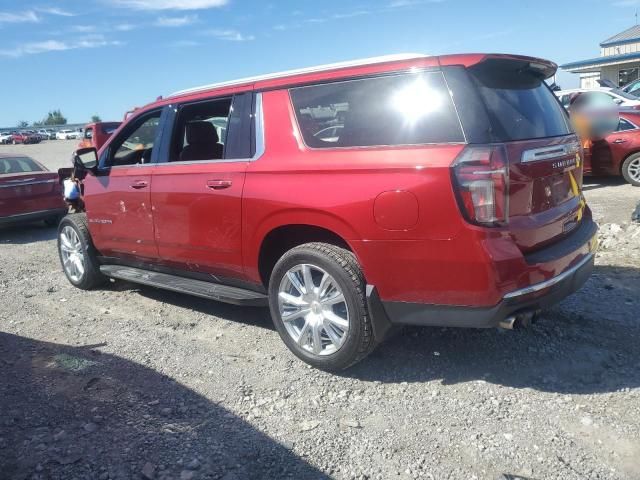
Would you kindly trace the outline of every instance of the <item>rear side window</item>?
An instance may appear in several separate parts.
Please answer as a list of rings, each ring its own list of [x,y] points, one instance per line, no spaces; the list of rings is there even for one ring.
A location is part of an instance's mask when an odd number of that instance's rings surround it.
[[[622,118],[620,118],[619,125],[617,131],[623,131],[632,130],[636,128],[638,128],[630,122]]]
[[[461,126],[441,72],[423,72],[414,74],[398,75],[340,82],[296,88],[290,92],[297,119],[305,144],[313,148],[359,147],[394,145],[411,145],[441,143],[460,143],[465,141]]]
[[[562,136],[572,133],[566,113],[553,94],[536,72],[526,68],[526,62],[496,59],[483,62],[469,69],[472,78],[487,108],[494,138],[498,141],[511,141]]]

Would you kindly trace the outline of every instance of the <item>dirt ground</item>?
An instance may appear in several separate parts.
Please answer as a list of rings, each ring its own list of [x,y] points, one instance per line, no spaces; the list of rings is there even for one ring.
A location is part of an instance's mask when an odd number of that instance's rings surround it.
[[[585,194],[603,228],[603,245],[593,277],[581,291],[550,310],[531,329],[517,332],[408,328],[383,344],[367,360],[338,376],[308,368],[287,351],[272,326],[267,309],[244,309],[122,282],[89,293],[76,290],[65,280],[56,254],[55,230],[39,224],[0,228],[0,479],[27,479],[295,479],[495,479],[499,478],[560,479],[640,479],[640,228],[627,224],[640,192],[616,179],[591,179],[586,182]],[[0,151],[24,151],[53,168],[67,165],[75,141],[61,141],[32,146],[0,147]]]

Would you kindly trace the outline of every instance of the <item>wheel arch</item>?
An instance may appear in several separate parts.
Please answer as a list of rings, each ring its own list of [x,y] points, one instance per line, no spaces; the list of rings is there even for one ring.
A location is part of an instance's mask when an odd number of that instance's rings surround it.
[[[263,285],[268,288],[270,275],[277,261],[288,251],[297,246],[314,242],[326,243],[343,248],[357,255],[344,232],[337,232],[333,229],[326,226],[310,223],[288,223],[275,226],[268,231],[263,237],[257,253],[257,272]]]

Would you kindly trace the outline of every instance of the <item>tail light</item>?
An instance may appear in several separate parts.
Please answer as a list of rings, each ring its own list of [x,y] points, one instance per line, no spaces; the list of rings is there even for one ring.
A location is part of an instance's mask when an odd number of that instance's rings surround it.
[[[456,160],[452,166],[453,179],[460,208],[468,221],[472,223],[484,226],[498,226],[508,223],[509,170],[506,152],[503,145],[487,145],[485,146],[471,146],[466,148]]]

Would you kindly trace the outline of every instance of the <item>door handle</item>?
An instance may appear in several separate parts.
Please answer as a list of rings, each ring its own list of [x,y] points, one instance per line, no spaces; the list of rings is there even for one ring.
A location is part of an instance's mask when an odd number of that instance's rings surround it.
[[[148,186],[148,182],[144,181],[137,181],[132,184],[131,183],[131,188],[136,189],[143,189],[147,187]]]
[[[627,140],[623,139],[617,139],[612,142],[615,144],[622,144],[627,142]]]
[[[232,186],[232,180],[211,180],[207,181],[207,188],[215,190],[220,190],[228,188]]]

